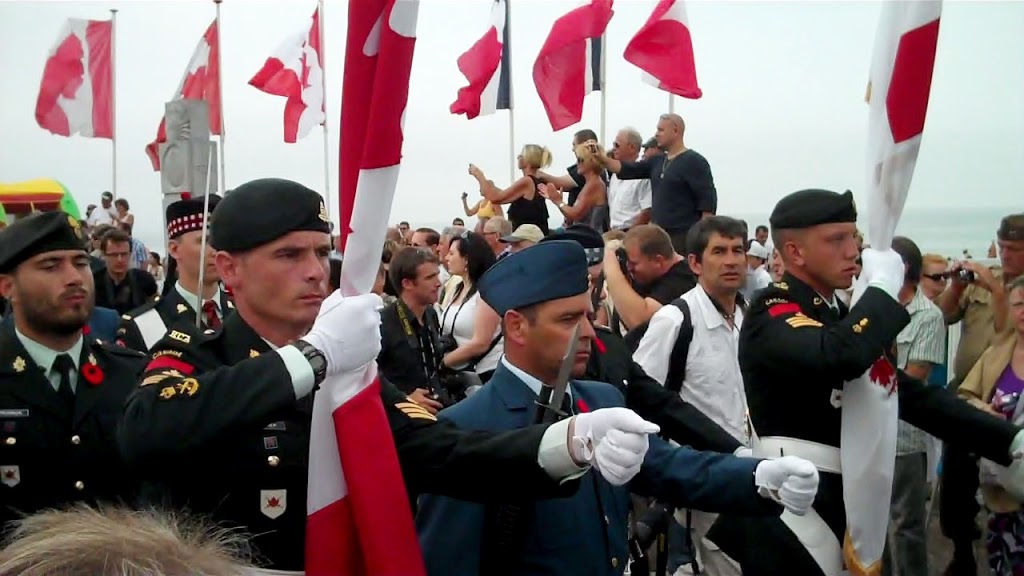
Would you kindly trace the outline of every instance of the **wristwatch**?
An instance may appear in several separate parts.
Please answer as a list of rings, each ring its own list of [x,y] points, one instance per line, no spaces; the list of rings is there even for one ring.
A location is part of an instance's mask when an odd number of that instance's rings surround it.
[[[323,353],[311,344],[301,339],[295,342],[294,346],[305,356],[313,370],[314,376],[314,385],[317,386],[326,378],[327,362]]]

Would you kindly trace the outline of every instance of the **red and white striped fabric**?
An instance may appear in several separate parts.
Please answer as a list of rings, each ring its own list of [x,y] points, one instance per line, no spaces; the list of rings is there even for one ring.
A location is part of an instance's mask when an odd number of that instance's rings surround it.
[[[874,248],[889,249],[907,198],[922,139],[934,66],[942,5],[941,1],[921,0],[912,2],[884,2],[873,54],[869,88],[868,203],[868,236]],[[887,359],[881,358],[865,374],[844,386],[842,402],[841,449],[844,501],[847,517],[847,531],[843,545],[843,557],[851,576],[878,574],[885,545],[895,460],[898,422],[898,401],[895,370]],[[854,296],[854,304],[863,291],[857,289]]]
[[[76,19],[68,19],[46,61],[37,99],[35,114],[38,125],[54,134],[65,136],[76,134],[87,137],[112,138],[113,117],[112,52],[112,22]]]
[[[287,98],[284,113],[284,142],[293,143],[307,135],[314,126],[322,125],[325,120],[324,102],[325,98],[323,78],[319,8],[313,14],[311,24],[298,31],[285,40],[266,61],[262,68],[254,75],[249,84],[266,93]]]
[[[208,28],[199,42],[190,60],[184,75],[172,100],[184,99],[205,100],[209,106],[210,132],[215,135],[221,135],[221,99],[219,77],[219,35],[216,19]],[[161,118],[156,139],[146,146],[146,152],[151,161],[154,171],[160,171],[159,144],[166,142],[166,131],[165,120]]]
[[[628,43],[624,53],[624,58],[645,72],[643,81],[660,89],[688,99],[699,99],[703,94],[698,85],[692,41],[684,0],[660,0],[647,21]]]
[[[557,131],[579,122],[582,116],[585,96],[594,89],[594,68],[597,63],[597,76],[600,76],[600,67],[593,57],[592,44],[601,38],[613,14],[611,0],[593,0],[588,4],[577,8],[556,19],[538,55],[533,68],[534,83],[553,130]]]
[[[312,424],[307,508],[306,573],[310,576],[422,576],[425,570],[394,443],[380,397],[375,364],[368,369],[326,380],[315,398]],[[342,290],[349,294],[368,293],[375,278],[399,170],[403,140],[402,121],[406,106],[414,51],[418,0],[364,0],[349,3],[347,45],[342,99],[340,193],[342,249],[345,255],[342,271]]]

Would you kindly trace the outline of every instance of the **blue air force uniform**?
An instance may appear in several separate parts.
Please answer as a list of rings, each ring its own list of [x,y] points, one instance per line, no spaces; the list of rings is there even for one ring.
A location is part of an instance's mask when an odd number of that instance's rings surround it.
[[[779,515],[781,507],[759,496],[754,484],[754,471],[760,461],[673,447],[653,435],[640,473],[627,486],[613,487],[598,473],[588,471],[575,495],[525,504],[526,532],[518,566],[507,572],[520,575],[622,575],[627,564],[627,520],[630,507],[630,492],[657,497],[678,506],[744,515]],[[481,295],[499,314],[549,300],[577,295],[587,290],[586,267],[583,249],[575,242],[544,242],[507,258],[488,271],[479,283]],[[448,497],[428,495],[421,497],[416,521],[428,573],[437,576],[474,576],[482,574],[481,561],[488,507]],[[502,431],[526,427],[533,422],[541,382],[503,358],[490,382],[477,393],[440,413],[440,417],[464,429]],[[575,413],[626,405],[621,392],[610,384],[591,381],[571,381],[571,411]]]

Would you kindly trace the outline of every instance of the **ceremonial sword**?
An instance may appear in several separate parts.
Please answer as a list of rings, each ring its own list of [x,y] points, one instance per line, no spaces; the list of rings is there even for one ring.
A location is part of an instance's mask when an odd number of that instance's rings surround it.
[[[538,407],[535,422],[539,424],[545,423],[550,424],[570,415],[562,410],[562,402],[565,396],[577,352],[581,324],[578,323],[572,334],[567,350],[563,359],[556,379],[548,386],[543,386],[538,396],[536,403]]]

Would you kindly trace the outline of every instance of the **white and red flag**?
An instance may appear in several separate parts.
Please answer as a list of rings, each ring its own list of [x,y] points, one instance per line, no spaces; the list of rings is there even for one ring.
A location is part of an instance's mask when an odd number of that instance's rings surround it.
[[[284,113],[284,142],[293,143],[307,135],[314,126],[321,125],[325,120],[323,75],[319,9],[312,15],[312,22],[286,39],[266,61],[261,69],[250,79],[249,84],[266,93],[287,98]]]
[[[624,59],[644,71],[644,81],[665,91],[689,99],[699,99],[703,94],[698,85],[691,33],[684,0],[660,0],[647,21],[628,43],[624,53]]]
[[[492,6],[489,25],[483,36],[458,58],[457,63],[459,70],[470,84],[458,90],[457,99],[450,106],[450,113],[455,114],[465,114],[468,120],[478,116],[492,114],[497,110],[512,108],[511,95],[511,59],[509,37],[509,0],[495,0]]]
[[[65,136],[77,135],[99,138],[112,138],[113,117],[112,52],[112,21],[68,19],[46,61],[36,103],[35,115],[38,125],[54,134]]]
[[[538,55],[533,68],[534,83],[553,130],[559,130],[577,123],[582,118],[584,98],[594,90],[600,90],[602,36],[613,14],[611,0],[592,0],[589,4],[577,8],[567,13],[555,21]]]
[[[219,58],[219,35],[216,19],[206,31],[196,47],[184,75],[172,100],[187,99],[204,100],[208,103],[209,111],[210,133],[216,135],[221,135],[221,106]],[[146,152],[152,163],[154,171],[160,171],[159,144],[166,142],[166,131],[165,120],[161,118],[156,139],[146,146]]]
[[[325,380],[315,398],[311,437],[307,509],[306,574],[310,576],[344,575],[359,576],[421,576],[426,574],[395,447],[379,393],[376,365],[371,363],[368,368]],[[344,254],[341,288],[346,294],[368,293],[375,278],[400,167],[403,140],[402,121],[407,103],[419,0],[363,0],[349,3],[346,51],[343,85],[340,154],[340,197],[342,250]]]
[[[884,2],[873,56],[868,91],[869,117],[868,172],[868,236],[874,248],[889,249],[907,198],[922,139],[934,66],[942,5],[941,0],[918,0],[911,2]],[[898,425],[898,403],[895,368],[884,356],[861,377],[845,384],[842,399],[841,458],[847,529],[843,545],[844,560],[851,575],[879,574],[888,524]],[[858,284],[853,303],[860,297],[864,287]]]

